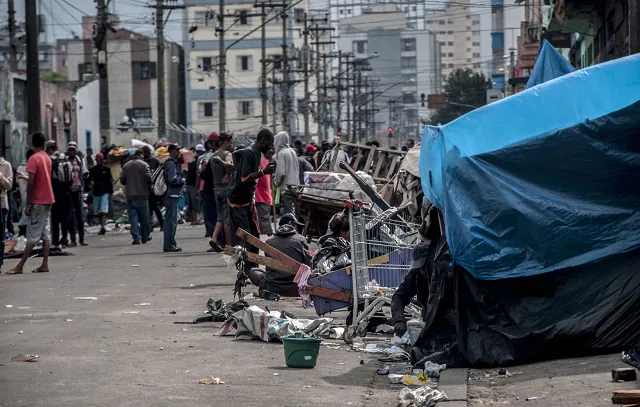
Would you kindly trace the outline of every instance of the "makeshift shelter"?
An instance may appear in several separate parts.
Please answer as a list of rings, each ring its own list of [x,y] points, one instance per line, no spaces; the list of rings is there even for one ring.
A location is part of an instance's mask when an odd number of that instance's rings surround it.
[[[415,357],[428,356],[432,361],[454,365],[496,365],[528,362],[543,358],[602,352],[630,345],[640,334],[640,192],[636,186],[640,173],[640,55],[635,55],[560,76],[477,110],[444,126],[424,128],[420,159],[420,174],[424,196],[444,213],[447,248],[428,260],[430,273],[442,288],[441,297],[430,300],[429,321],[417,344]]]

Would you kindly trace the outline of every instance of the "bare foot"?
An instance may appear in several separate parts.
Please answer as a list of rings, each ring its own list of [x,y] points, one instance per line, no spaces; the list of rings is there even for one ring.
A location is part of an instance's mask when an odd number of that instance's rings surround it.
[[[32,273],[44,273],[49,272],[49,270],[48,268],[44,268],[41,266],[36,269],[32,270]]]
[[[9,270],[4,273],[8,275],[17,274],[21,274],[23,273],[22,269],[14,268],[13,268]]]

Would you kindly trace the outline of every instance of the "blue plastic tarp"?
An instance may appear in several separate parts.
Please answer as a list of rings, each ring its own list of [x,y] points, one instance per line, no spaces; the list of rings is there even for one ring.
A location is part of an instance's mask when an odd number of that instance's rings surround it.
[[[528,81],[527,80],[526,88],[532,87],[575,71],[575,68],[546,40],[544,40],[541,48]]]
[[[594,262],[640,247],[640,190],[635,186],[640,178],[640,102],[640,55],[635,55],[568,74],[474,111],[444,126],[424,128],[419,165],[422,185],[426,197],[444,212],[447,237],[454,260],[478,279],[496,279],[535,275]]]

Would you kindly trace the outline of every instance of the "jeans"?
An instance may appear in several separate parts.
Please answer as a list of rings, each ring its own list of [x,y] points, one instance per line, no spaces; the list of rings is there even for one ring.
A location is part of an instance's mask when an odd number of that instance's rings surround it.
[[[1,209],[0,220],[0,266],[4,265],[3,264],[4,256],[5,241],[6,237],[5,232],[5,226],[7,223],[7,215],[9,211],[6,209]]]
[[[206,236],[210,237],[213,233],[217,219],[216,203],[215,196],[215,192],[211,190],[204,189],[201,193],[203,200],[203,212],[206,232]]]
[[[175,240],[175,236],[177,228],[178,218],[178,205],[179,197],[167,197],[165,200],[165,215],[163,232],[164,234],[163,245],[163,249],[169,249],[176,248],[177,244]]]
[[[151,217],[154,213],[158,221],[160,228],[163,228],[163,217],[162,212],[158,204],[159,204],[161,198],[159,198],[152,194],[151,195],[150,193],[148,203],[149,201],[149,207],[150,217],[149,216],[150,224],[151,226]]]
[[[67,238],[68,232],[68,222],[70,211],[69,196],[55,196],[55,202],[52,207],[52,216],[51,214],[52,222],[51,228],[52,234],[52,245],[55,247],[61,244],[68,244]],[[62,239],[60,234],[62,231]]]
[[[142,241],[145,242],[149,240],[150,234],[149,208],[147,199],[127,200],[128,213],[131,229],[131,234],[134,242],[138,242]]]
[[[78,233],[78,238],[81,243],[84,242],[84,228],[83,205],[84,205],[83,198],[83,193],[80,189],[80,191],[71,191],[70,197],[71,205],[71,213],[72,221],[69,228],[70,236],[72,242],[76,242],[76,228]]]
[[[295,198],[290,194],[286,192],[285,192],[281,194],[281,199],[280,199],[282,215],[285,215],[289,213],[295,214]]]

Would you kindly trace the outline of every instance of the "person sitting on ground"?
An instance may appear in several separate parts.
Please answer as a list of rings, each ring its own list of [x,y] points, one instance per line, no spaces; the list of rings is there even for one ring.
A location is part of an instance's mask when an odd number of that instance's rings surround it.
[[[302,226],[302,223],[298,222],[294,214],[288,213],[281,217],[279,221],[279,226],[272,237],[268,238],[265,243],[274,248],[298,262],[310,266],[311,264],[311,257],[306,239],[301,235],[297,233],[296,226]],[[264,271],[258,268],[254,268],[249,271],[249,278],[252,283],[259,288],[260,293],[264,290],[272,293],[284,296],[293,297],[298,296],[298,286],[294,281],[295,275],[268,268]]]

